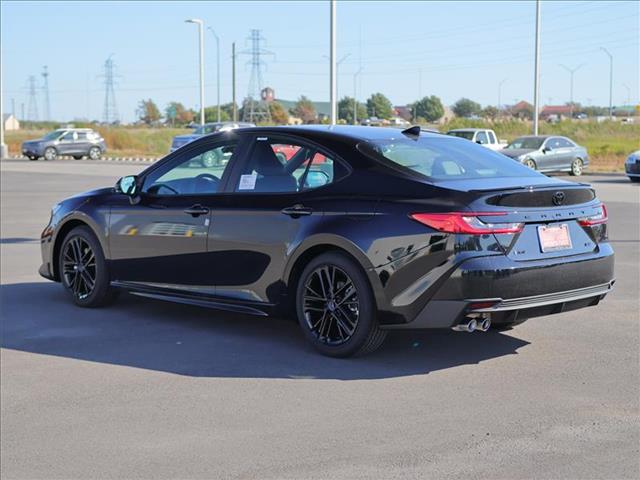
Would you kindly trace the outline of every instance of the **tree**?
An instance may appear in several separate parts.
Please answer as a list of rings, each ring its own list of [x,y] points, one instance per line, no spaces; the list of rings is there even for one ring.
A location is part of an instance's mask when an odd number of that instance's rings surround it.
[[[205,122],[209,123],[218,122],[218,109],[217,105],[205,107]],[[220,121],[224,122],[233,120],[231,114],[225,109],[225,105],[221,105]]]
[[[452,109],[455,114],[460,117],[469,117],[473,115],[477,115],[482,111],[481,105],[469,99],[465,98],[460,98],[454,105]]]
[[[277,101],[273,101],[269,103],[270,114],[273,122],[278,125],[284,125],[288,124],[289,116],[285,108]]]
[[[302,95],[297,102],[295,106],[291,111],[293,115],[299,118],[305,123],[314,123],[317,119],[317,114],[315,106],[311,100],[306,97],[307,96]]]
[[[338,119],[344,121],[348,124],[353,124],[354,103],[354,99],[352,97],[344,96],[338,103]],[[367,110],[364,104],[357,102],[357,119],[359,120],[363,119],[367,117]]]
[[[419,119],[423,119],[429,122],[434,122],[440,119],[444,114],[444,108],[440,99],[436,95],[426,96],[413,104],[414,120]]]
[[[495,120],[500,115],[500,111],[497,107],[493,106],[487,106],[481,112],[483,117],[491,120]]]
[[[376,117],[382,119],[390,119],[393,115],[393,107],[389,99],[381,93],[374,93],[367,101],[367,112],[370,117]]]
[[[138,118],[143,122],[148,125],[155,123],[160,120],[161,116],[160,112],[157,106],[150,98],[146,100],[140,100],[138,107]]]
[[[169,103],[165,109],[165,114],[166,122],[172,125],[184,125],[188,124],[192,122],[194,118],[194,111],[186,109],[182,103],[173,101]]]

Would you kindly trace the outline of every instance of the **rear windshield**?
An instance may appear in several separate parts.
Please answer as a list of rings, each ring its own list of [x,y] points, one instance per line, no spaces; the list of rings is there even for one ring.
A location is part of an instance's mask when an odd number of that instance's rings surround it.
[[[538,149],[542,144],[545,138],[527,137],[520,137],[511,142],[506,148],[511,149]]]
[[[454,136],[467,139],[468,140],[473,140],[474,134],[474,132],[464,131],[451,131],[446,133],[448,134],[446,135]]]
[[[414,172],[433,180],[471,179],[505,177],[534,177],[540,174],[512,159],[471,142],[444,137],[422,137],[416,140],[408,139],[399,139],[368,142],[357,147],[364,153],[378,155],[400,167],[410,172]]]

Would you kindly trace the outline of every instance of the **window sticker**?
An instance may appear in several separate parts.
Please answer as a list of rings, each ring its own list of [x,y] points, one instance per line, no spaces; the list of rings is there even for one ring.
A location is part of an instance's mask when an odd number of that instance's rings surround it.
[[[257,178],[257,173],[251,174],[242,174],[240,180],[238,190],[254,190]]]

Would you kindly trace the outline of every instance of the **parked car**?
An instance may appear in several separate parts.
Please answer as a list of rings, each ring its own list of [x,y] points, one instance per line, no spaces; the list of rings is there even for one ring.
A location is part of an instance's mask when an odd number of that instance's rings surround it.
[[[255,127],[256,124],[244,122],[223,122],[217,123],[207,123],[206,124],[197,126],[192,134],[181,135],[174,137],[169,151],[172,152],[196,139],[208,134],[240,128],[251,127]]]
[[[456,129],[448,131],[447,135],[457,136],[472,141],[492,150],[501,150],[507,146],[507,141],[500,139],[499,141],[494,131],[490,129],[467,128],[463,129]]]
[[[74,196],[56,204],[41,237],[42,259],[41,276],[60,282],[78,307],[95,307],[107,304],[119,288],[140,296],[256,315],[293,315],[311,344],[327,356],[345,356],[372,351],[381,344],[389,330],[443,328],[470,332],[491,327],[508,328],[531,317],[597,305],[611,289],[614,281],[614,254],[607,237],[607,212],[590,186],[548,177],[474,143],[454,137],[420,131],[419,126],[401,131],[387,128],[321,125],[302,127],[262,127],[206,136],[164,158],[136,176],[123,177],[113,186]],[[215,150],[231,156],[224,166],[205,167],[200,158]],[[283,165],[274,152],[281,145],[298,145],[298,151]],[[320,154],[326,159],[319,164],[312,161]]]
[[[640,150],[637,150],[628,156],[625,162],[625,171],[627,175],[632,182],[640,182]]]
[[[516,139],[499,152],[516,160],[532,169],[542,172],[568,172],[572,175],[579,176],[589,164],[589,157],[586,148],[579,145],[564,136],[524,136]]]
[[[21,146],[22,154],[30,160],[35,161],[42,157],[46,160],[54,160],[61,155],[66,155],[71,156],[76,159],[80,159],[86,156],[93,160],[99,159],[106,150],[105,140],[99,134],[91,129],[83,128],[65,128],[52,131],[40,139],[24,141]]]

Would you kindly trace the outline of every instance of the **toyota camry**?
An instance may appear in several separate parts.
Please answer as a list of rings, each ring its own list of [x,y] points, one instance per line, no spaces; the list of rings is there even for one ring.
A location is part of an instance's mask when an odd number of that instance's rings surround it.
[[[115,186],[79,194],[55,205],[41,238],[42,257],[41,276],[61,283],[74,303],[81,307],[106,306],[120,289],[144,297],[261,316],[286,315],[296,318],[305,337],[323,354],[342,357],[375,351],[390,330],[443,328],[469,332],[511,327],[530,318],[597,305],[614,286],[613,251],[607,237],[607,211],[589,185],[549,178],[505,156],[459,138],[422,131],[416,126],[403,131],[388,128],[311,126],[245,128],[205,136],[176,151],[136,176],[122,177]]]

